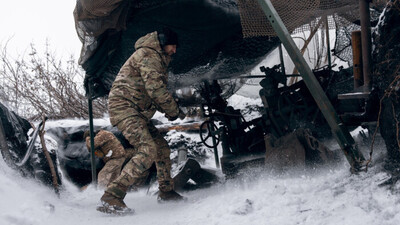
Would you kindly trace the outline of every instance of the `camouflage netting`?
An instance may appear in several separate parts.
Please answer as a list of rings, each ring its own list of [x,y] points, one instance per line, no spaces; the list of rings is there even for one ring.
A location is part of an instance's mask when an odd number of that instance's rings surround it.
[[[121,66],[134,51],[133,45],[138,38],[155,30],[161,30],[165,25],[172,28],[179,34],[181,46],[170,65],[170,82],[177,88],[187,86],[205,79],[216,79],[222,77],[233,77],[248,73],[271,51],[280,43],[275,36],[273,39],[274,33],[264,15],[258,7],[256,0],[105,0],[77,0],[74,16],[78,35],[83,44],[79,62],[86,72],[85,87],[88,94],[88,87],[94,87],[94,97],[100,97],[107,94]],[[274,5],[291,32],[298,32],[313,29],[325,23],[320,19],[329,14],[329,27],[337,30],[337,38],[341,38],[335,49],[342,59],[351,60],[349,53],[349,35],[353,29],[359,29],[356,25],[358,18],[358,0],[338,0],[334,1],[322,0],[283,1],[273,0]]]
[[[289,32],[301,32],[309,29],[309,26],[303,26],[316,18],[336,14],[340,15],[351,22],[356,21],[359,17],[358,5],[359,1],[357,0],[339,0],[335,1],[329,0],[290,0],[286,1],[278,0],[271,0],[271,2],[274,6]],[[238,0],[239,11],[240,11],[244,37],[261,36],[276,36],[274,31],[256,0]],[[330,25],[334,25],[333,21],[330,21]],[[329,27],[332,29],[336,27]]]
[[[360,16],[359,11],[359,0],[338,0],[334,1],[330,0],[289,0],[285,1],[279,0],[270,0],[290,33],[298,33],[312,30],[325,25],[320,19],[327,17],[329,29],[336,29],[337,34],[337,38],[335,46],[335,53],[339,58],[352,64],[351,39],[351,32],[355,30],[360,30],[359,21]],[[267,36],[277,36],[261,8],[256,0],[238,0],[238,3],[244,37]],[[374,6],[384,4],[385,1],[379,0],[374,0]],[[380,15],[372,10],[372,16],[374,20]]]
[[[98,37],[106,31],[110,29],[117,31],[125,29],[130,7],[138,9],[152,6],[163,3],[163,0],[95,0],[97,1],[89,0],[78,0],[74,12],[75,25],[78,36],[83,44],[79,63],[81,64],[88,60],[98,46]]]

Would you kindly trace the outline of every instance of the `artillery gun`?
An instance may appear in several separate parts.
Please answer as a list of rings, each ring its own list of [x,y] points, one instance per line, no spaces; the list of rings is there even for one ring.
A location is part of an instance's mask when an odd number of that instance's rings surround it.
[[[259,83],[262,87],[259,94],[263,104],[261,117],[246,121],[240,111],[228,105],[226,100],[222,96],[222,90],[218,80],[205,81],[200,93],[204,101],[201,107],[203,114],[206,119],[200,126],[200,138],[204,145],[214,149],[217,165],[219,165],[217,145],[221,142],[222,150],[222,156],[220,160],[222,171],[227,177],[233,176],[243,167],[264,165],[266,155],[266,136],[271,135],[275,138],[281,138],[299,129],[308,129],[312,131],[311,135],[319,139],[332,137],[329,127],[303,79],[291,86],[287,86],[287,78],[299,75],[285,75],[280,68],[280,64],[270,68],[260,67],[260,71],[265,74],[255,78],[264,77]],[[377,115],[377,98],[373,91],[361,99],[358,93],[352,93],[339,94],[336,89],[339,84],[344,92],[350,91],[352,84],[352,78],[346,70],[332,71],[328,66],[313,71],[313,73],[334,107],[339,112],[339,116],[348,128],[352,129],[358,126],[369,128],[373,125]]]

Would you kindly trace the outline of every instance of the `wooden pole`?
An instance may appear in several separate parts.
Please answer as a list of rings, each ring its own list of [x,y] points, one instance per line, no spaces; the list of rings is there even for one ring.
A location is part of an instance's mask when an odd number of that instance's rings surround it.
[[[42,146],[43,152],[47,161],[49,165],[50,171],[52,176],[52,180],[53,186],[55,190],[56,194],[60,195],[59,194],[59,188],[57,174],[55,168],[54,163],[48,151],[47,147],[45,143],[44,135],[45,133],[44,129],[45,125],[45,120],[46,120],[43,116],[43,124],[41,129],[39,132],[40,141]]]

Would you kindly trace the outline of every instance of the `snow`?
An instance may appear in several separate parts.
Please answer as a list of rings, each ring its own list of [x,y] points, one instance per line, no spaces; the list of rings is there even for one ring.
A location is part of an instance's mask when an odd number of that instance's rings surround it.
[[[50,188],[41,185],[36,181],[22,177],[15,171],[11,169],[0,159],[0,224],[5,225],[76,225],[83,224],[87,225],[114,224],[185,224],[228,224],[232,225],[253,224],[284,225],[300,224],[315,225],[359,224],[368,225],[394,225],[400,223],[400,183],[391,189],[378,185],[390,177],[382,169],[384,150],[380,146],[374,153],[374,165],[366,172],[355,175],[350,173],[348,162],[344,159],[339,164],[311,170],[301,171],[294,169],[282,174],[277,174],[257,168],[243,171],[238,178],[222,181],[210,187],[181,193],[188,198],[188,202],[158,204],[153,190],[143,189],[128,193],[125,199],[127,205],[135,209],[135,215],[122,217],[106,215],[95,210],[103,191],[92,186],[82,191],[65,179],[59,199]],[[227,101],[234,107],[243,109],[250,105],[261,104],[260,100],[234,95]],[[79,125],[86,124],[86,120],[72,120],[49,121],[46,127]],[[201,163],[207,167],[215,167],[214,159],[210,151],[211,156]],[[95,125],[109,126],[108,118],[95,120]],[[158,113],[155,117],[165,123],[169,122]],[[170,139],[182,134],[181,132],[174,132],[169,134]],[[184,124],[187,120],[173,122]],[[194,133],[192,139],[198,140]],[[351,133],[356,135],[357,130]],[[361,150],[367,152],[367,148]]]
[[[286,224],[400,224],[400,199],[398,194],[377,185],[387,177],[386,173],[378,172],[375,167],[367,173],[356,175],[350,174],[347,162],[343,162],[334,168],[324,168],[317,171],[290,171],[286,174],[277,175],[264,171],[246,171],[240,178],[226,181],[208,188],[183,193],[189,200],[183,203],[158,204],[155,195],[148,195],[145,189],[130,193],[124,198],[127,205],[134,208],[136,212],[134,216],[118,217],[105,215],[95,210],[103,191],[91,186],[82,192],[67,181],[59,199],[51,190],[38,184],[34,181],[22,178],[14,171],[8,168],[1,159],[0,166],[0,196],[2,200],[0,207],[0,224],[32,225],[59,224],[126,224],[130,223],[141,224],[273,224],[281,225]]]
[[[106,156],[107,157],[111,157],[113,153],[112,149],[111,151],[110,149],[108,153]]]

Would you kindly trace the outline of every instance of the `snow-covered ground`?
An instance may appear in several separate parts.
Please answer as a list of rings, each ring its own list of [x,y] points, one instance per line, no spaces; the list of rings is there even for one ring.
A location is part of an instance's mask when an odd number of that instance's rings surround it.
[[[238,179],[226,180],[207,188],[181,193],[189,198],[187,202],[179,203],[158,204],[154,194],[148,194],[147,189],[141,189],[137,192],[128,193],[125,199],[127,205],[135,209],[136,214],[131,216],[119,217],[102,214],[95,210],[103,191],[90,185],[84,192],[64,179],[63,189],[59,199],[52,190],[39,184],[35,181],[23,178],[15,171],[11,169],[0,158],[0,225],[67,225],[136,224],[192,224],[227,224],[231,225],[254,224],[282,225],[305,224],[323,225],[328,224],[396,225],[400,223],[400,184],[391,189],[377,186],[389,176],[381,171],[383,146],[378,146],[374,156],[375,164],[367,173],[362,172],[358,176],[350,173],[348,164],[345,160],[334,166],[307,171],[298,171],[294,169],[284,174],[276,174],[258,169],[246,170]],[[235,95],[228,102],[236,108],[245,109],[247,105],[259,104],[258,100],[254,100]],[[76,120],[50,121],[47,126],[61,126],[73,123],[77,124],[88,122]],[[208,166],[214,166],[214,160],[211,156],[204,164]],[[97,125],[108,125],[108,120],[96,120]]]
[[[372,168],[369,172],[356,175],[350,174],[348,164],[344,161],[335,168],[324,168],[317,171],[290,171],[286,174],[282,175],[271,174],[266,171],[248,171],[239,178],[221,183],[208,188],[182,193],[189,198],[187,202],[181,203],[158,204],[154,195],[148,195],[145,189],[128,194],[125,200],[128,205],[136,210],[136,214],[132,216],[120,217],[105,215],[95,210],[103,191],[90,186],[87,190],[81,191],[71,184],[64,182],[65,189],[58,199],[51,189],[38,185],[35,181],[22,178],[14,171],[8,168],[1,159],[0,164],[1,173],[0,178],[0,224],[10,225],[81,224],[183,224],[273,224],[279,225],[286,224],[364,224],[380,224],[400,224],[400,197],[396,191],[391,191],[384,187],[379,187],[378,184],[388,177],[376,168]]]

